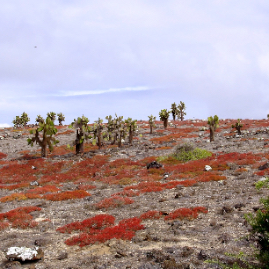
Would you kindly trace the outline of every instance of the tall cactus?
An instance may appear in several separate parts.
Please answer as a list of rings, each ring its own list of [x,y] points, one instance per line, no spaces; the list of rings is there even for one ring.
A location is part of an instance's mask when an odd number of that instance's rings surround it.
[[[213,116],[215,117],[210,116],[209,118],[208,116],[208,122],[210,133],[210,142],[214,141],[214,137],[215,131],[219,126],[218,123],[219,125],[219,119],[217,115]]]
[[[97,121],[95,121],[92,131],[94,135],[93,144],[93,145],[97,144],[99,149],[102,147],[103,143],[106,139],[106,133],[103,133],[103,131],[104,127],[102,123],[104,121],[101,119],[99,117]]]
[[[89,119],[83,115],[81,118],[79,117],[73,121],[69,127],[71,128],[75,128],[76,130],[76,138],[74,143],[76,147],[76,154],[79,154],[84,152],[84,141],[88,139],[92,138],[92,136],[88,134],[92,131],[88,125]]]
[[[238,135],[241,135],[241,129],[243,126],[243,124],[241,124],[241,120],[239,118],[238,120],[233,126],[232,124],[232,128],[235,128],[237,131]]]
[[[38,123],[42,122],[40,123],[44,123],[44,119],[41,115],[37,115],[36,122]]]
[[[134,133],[136,130],[137,126],[136,122],[138,121],[136,120],[132,120],[132,118],[129,118],[125,120],[125,122],[127,129],[129,133],[129,144],[132,145],[133,143],[133,139]]]
[[[58,118],[59,126],[62,126],[62,122],[65,121],[65,117],[61,112],[57,114]]]
[[[39,122],[39,126],[36,130],[32,130],[31,129],[30,134],[34,134],[34,137],[30,138],[27,139],[28,145],[29,145],[33,146],[34,141],[35,142],[41,147],[41,157],[47,157],[47,147],[49,148],[50,152],[53,150],[53,146],[58,143],[60,142],[54,138],[56,137],[52,137],[57,133],[57,128],[55,128],[54,123],[49,116],[48,118],[47,116],[46,121],[42,122]],[[42,139],[38,136],[41,131],[42,133]]]
[[[153,128],[157,126],[155,124],[156,116],[155,118],[152,114],[151,116],[148,116],[149,120],[150,130],[150,134],[154,133],[153,132]]]
[[[21,117],[20,116],[16,116],[14,120],[12,122],[14,126],[14,128],[20,128],[22,124],[21,119]]]
[[[167,109],[164,109],[159,112],[159,116],[161,120],[162,122],[163,120],[164,128],[166,129],[168,125],[168,120],[170,112],[171,111],[167,111]]]
[[[11,122],[13,123],[15,128],[25,127],[30,120],[30,118],[29,118],[27,113],[25,112],[24,112],[20,115],[22,116],[16,116],[16,118]]]
[[[124,121],[123,120],[123,116],[119,116],[119,118],[116,113],[115,124],[115,131],[118,142],[118,147],[121,147],[122,145],[122,140],[125,139],[126,135],[126,126]]]
[[[25,112],[23,112],[21,116],[21,122],[23,126],[27,126],[26,125],[30,120],[30,118],[29,118],[27,113]]]
[[[107,125],[108,139],[110,142],[112,139],[112,134],[114,130],[114,126],[113,119],[111,115],[105,117],[108,121]]]
[[[184,116],[186,115],[185,109],[186,111],[186,106],[184,102],[180,101],[180,105],[179,103],[178,108],[179,111],[178,116],[181,120],[182,121],[184,120]]]
[[[175,121],[176,115],[180,114],[179,113],[179,110],[175,102],[171,105],[171,112],[173,117],[173,121]]]
[[[48,117],[54,122],[56,118],[56,113],[54,112],[48,112],[47,114],[47,118]]]

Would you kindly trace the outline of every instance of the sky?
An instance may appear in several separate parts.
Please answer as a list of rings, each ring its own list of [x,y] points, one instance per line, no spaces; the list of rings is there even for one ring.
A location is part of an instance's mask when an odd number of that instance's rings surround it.
[[[37,115],[45,117],[48,112],[62,112],[67,120],[63,124],[70,124],[76,117],[87,116],[91,124],[100,117],[106,122],[105,117],[109,115],[116,115],[141,120],[148,120],[148,116],[153,115],[158,119],[161,109],[170,109],[172,103],[179,104],[182,100],[186,105],[186,119],[205,119],[210,116],[217,115],[221,118],[263,119],[269,112],[269,1],[265,0],[134,0],[78,0],[74,1],[66,0],[0,0],[0,125],[12,125],[12,120],[25,111],[31,119],[30,123],[34,123]]]

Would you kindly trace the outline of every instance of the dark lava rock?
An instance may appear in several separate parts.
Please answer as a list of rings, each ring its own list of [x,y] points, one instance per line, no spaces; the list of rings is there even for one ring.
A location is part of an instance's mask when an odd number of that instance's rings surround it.
[[[258,170],[264,170],[268,168],[269,168],[269,163],[266,163],[264,164],[259,167],[258,166]]]
[[[162,164],[158,163],[155,161],[152,162],[148,164],[147,165],[147,169],[154,168],[161,168],[162,166]]]

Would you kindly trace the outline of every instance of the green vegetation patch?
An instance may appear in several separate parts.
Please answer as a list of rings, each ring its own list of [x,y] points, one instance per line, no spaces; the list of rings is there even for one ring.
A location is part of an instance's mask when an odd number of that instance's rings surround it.
[[[176,161],[187,162],[187,161],[203,159],[208,157],[212,156],[212,153],[204,149],[202,149],[195,147],[191,144],[190,143],[186,143],[182,145],[178,145],[175,149],[174,153],[171,154],[167,156],[161,156],[158,158],[158,162],[159,161],[170,163],[172,164],[174,159],[175,162]]]

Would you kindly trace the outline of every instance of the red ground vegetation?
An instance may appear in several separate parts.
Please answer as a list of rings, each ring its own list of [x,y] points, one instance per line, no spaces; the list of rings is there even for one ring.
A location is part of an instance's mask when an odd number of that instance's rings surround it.
[[[34,211],[39,211],[42,209],[41,208],[33,206],[30,206],[26,207],[20,207],[12,210],[5,213],[0,213],[0,230],[3,229],[8,228],[10,224],[13,228],[22,228],[20,229],[32,228],[38,225],[38,223],[34,221],[33,222],[33,217],[28,213],[30,213]],[[8,222],[6,221],[4,220],[8,220]]]

